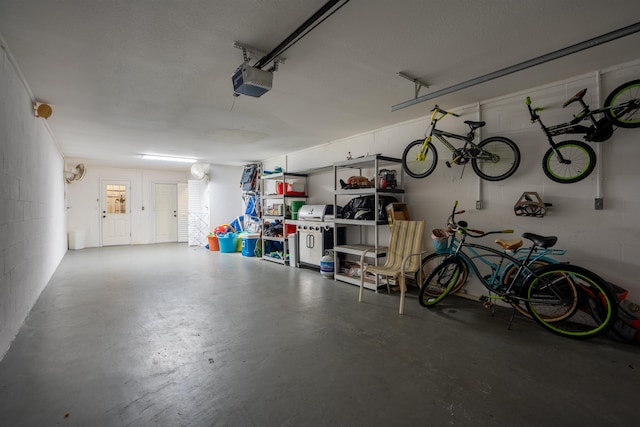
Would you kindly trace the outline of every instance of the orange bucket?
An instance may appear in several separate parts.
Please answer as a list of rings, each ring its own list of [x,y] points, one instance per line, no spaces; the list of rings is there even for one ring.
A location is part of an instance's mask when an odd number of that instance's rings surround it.
[[[209,249],[211,251],[218,251],[220,250],[219,243],[217,236],[213,235],[208,235]]]

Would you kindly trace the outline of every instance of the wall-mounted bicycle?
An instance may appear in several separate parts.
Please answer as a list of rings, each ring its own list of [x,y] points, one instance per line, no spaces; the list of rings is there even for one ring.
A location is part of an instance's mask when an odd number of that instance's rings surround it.
[[[569,122],[551,126],[544,126],[538,114],[544,108],[532,108],[530,97],[525,98],[532,122],[538,122],[546,136],[550,146],[549,150],[544,154],[542,164],[545,175],[552,180],[561,183],[573,183],[583,180],[592,173],[596,164],[596,155],[594,150],[584,142],[573,140],[569,140],[556,143],[552,137],[564,134],[584,134],[583,138],[587,141],[600,142],[608,140],[612,135],[616,126],[626,128],[640,127],[640,80],[633,80],[617,87],[608,95],[602,108],[591,110],[584,100],[587,89],[583,89],[564,103],[563,108],[575,102],[579,103],[583,109]],[[589,121],[589,126],[581,125],[581,121]],[[603,115],[600,119],[596,115]]]
[[[520,153],[516,144],[508,138],[497,136],[487,138],[476,144],[473,140],[475,136],[475,130],[485,125],[485,121],[464,121],[470,128],[468,135],[460,135],[436,129],[436,123],[447,115],[460,116],[441,109],[436,105],[432,111],[431,122],[427,130],[425,138],[413,141],[405,149],[402,156],[402,167],[408,175],[415,178],[423,178],[431,174],[437,165],[438,155],[432,140],[434,135],[440,142],[453,153],[452,160],[445,162],[449,168],[453,164],[465,166],[470,162],[475,173],[480,177],[489,181],[499,181],[507,178],[514,174],[520,164]],[[464,141],[463,148],[456,148],[445,138],[451,138]]]

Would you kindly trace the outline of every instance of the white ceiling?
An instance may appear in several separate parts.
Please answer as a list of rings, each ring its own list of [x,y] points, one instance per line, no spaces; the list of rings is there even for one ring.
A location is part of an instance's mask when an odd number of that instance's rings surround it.
[[[260,98],[232,96],[231,74],[242,61],[242,51],[232,47],[236,41],[268,53],[322,6],[326,0],[56,0],[0,0],[0,31],[36,98],[53,106],[54,112],[48,123],[67,158],[83,158],[90,164],[148,167],[139,156],[144,153],[190,156],[216,164],[242,164],[279,155],[426,115],[435,103],[450,108],[506,94],[636,59],[640,53],[640,33],[392,113],[391,106],[414,98],[414,84],[396,75],[401,71],[431,84],[420,96],[540,56],[636,23],[640,17],[639,0],[545,0],[527,1],[501,0],[461,0],[439,1],[415,0],[352,0],[287,51],[286,61],[274,75],[274,88]]]

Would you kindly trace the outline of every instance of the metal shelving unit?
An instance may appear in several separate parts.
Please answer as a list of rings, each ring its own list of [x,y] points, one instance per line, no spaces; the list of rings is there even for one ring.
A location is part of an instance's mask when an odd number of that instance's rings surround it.
[[[396,197],[403,202],[404,189],[402,188],[403,176],[402,163],[401,159],[378,155],[373,155],[360,158],[334,163],[334,212],[338,212],[338,208],[342,202],[351,198],[362,196],[374,196],[374,220],[343,219],[336,216],[335,220],[336,230],[338,225],[342,225],[352,229],[357,228],[358,241],[353,237],[353,233],[347,233],[347,244],[334,246],[334,263],[337,267],[334,276],[335,280],[360,286],[361,264],[357,275],[342,271],[342,267],[345,262],[360,262],[363,254],[368,262],[373,262],[376,266],[386,255],[387,248],[380,245],[380,233],[379,227],[387,225],[387,221],[379,218],[378,208],[380,201],[380,196],[388,195]],[[374,186],[370,188],[342,189],[340,185],[342,175],[366,176],[373,173]],[[381,184],[378,178],[380,170],[386,168],[395,170],[398,177],[399,186],[392,188],[381,188]],[[377,291],[380,284],[379,279],[372,280],[365,278],[365,288]]]
[[[284,172],[261,176],[261,194],[260,201],[261,205],[262,239],[262,258],[269,261],[287,265],[289,252],[287,236],[287,225],[293,225],[289,208],[289,203],[293,200],[306,200],[307,196],[306,192],[308,184],[306,174]],[[276,236],[269,236],[264,234],[267,226],[274,222],[280,222],[282,225],[282,235]],[[303,184],[304,188],[303,195],[298,191],[291,192],[287,191],[287,184],[297,180],[297,184]],[[277,191],[278,183],[282,183],[282,194]],[[280,250],[270,250],[275,248]]]

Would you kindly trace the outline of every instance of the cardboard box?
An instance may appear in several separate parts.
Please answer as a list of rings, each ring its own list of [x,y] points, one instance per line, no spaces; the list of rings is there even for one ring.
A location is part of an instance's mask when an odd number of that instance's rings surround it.
[[[405,203],[391,203],[386,207],[386,211],[389,224],[391,225],[397,220],[410,220],[408,209]]]

